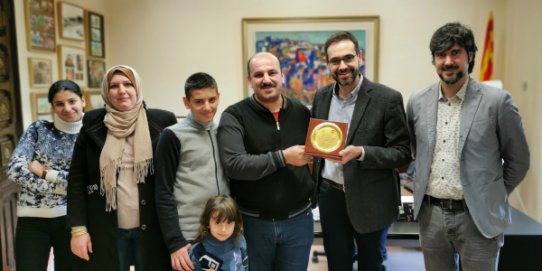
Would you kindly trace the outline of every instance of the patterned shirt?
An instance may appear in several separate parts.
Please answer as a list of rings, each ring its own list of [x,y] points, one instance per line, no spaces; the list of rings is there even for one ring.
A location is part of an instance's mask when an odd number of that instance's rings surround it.
[[[454,97],[448,98],[443,95],[441,90],[439,93],[436,141],[427,190],[425,194],[438,198],[459,200],[463,199],[463,190],[461,185],[459,155],[458,151],[461,110],[465,96],[468,79]]]
[[[54,123],[39,120],[33,123],[25,130],[9,161],[8,177],[21,186],[18,199],[17,216],[22,217],[26,216],[33,217],[53,218],[66,215],[66,206],[67,202],[66,195],[67,177],[71,161],[74,144],[81,126],[82,122],[68,123],[56,119]],[[35,159],[49,170],[45,178],[36,175],[29,170],[28,165]]]

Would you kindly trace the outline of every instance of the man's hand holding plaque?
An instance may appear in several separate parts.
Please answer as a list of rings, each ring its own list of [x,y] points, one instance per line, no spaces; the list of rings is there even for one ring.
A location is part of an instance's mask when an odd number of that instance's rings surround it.
[[[342,161],[342,157],[338,153],[345,148],[345,143],[348,124],[340,122],[311,118],[309,124],[305,145],[305,153],[313,156]]]
[[[305,151],[305,147],[300,145],[294,145],[282,151],[285,162],[290,165],[297,166],[303,166],[311,162],[312,160],[312,156],[306,154]]]

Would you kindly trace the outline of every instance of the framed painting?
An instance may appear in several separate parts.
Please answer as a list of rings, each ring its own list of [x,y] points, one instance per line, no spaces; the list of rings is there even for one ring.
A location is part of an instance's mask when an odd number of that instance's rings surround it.
[[[59,79],[64,79],[71,80],[78,84],[81,88],[85,88],[87,86],[86,82],[87,82],[86,78],[87,74],[85,53],[84,49],[67,46],[59,45],[58,55],[59,71]]]
[[[48,100],[48,93],[31,93],[31,104],[33,119],[33,121],[40,120],[46,120],[51,121],[53,120],[53,116],[52,112],[51,105]]]
[[[244,77],[247,78],[246,64],[248,60],[253,54],[266,51],[274,54],[279,58],[284,78],[283,93],[300,101],[307,106],[311,105],[316,90],[335,81],[327,69],[324,47],[324,43],[329,36],[338,31],[349,31],[357,38],[361,50],[364,55],[364,61],[359,70],[370,80],[378,81],[379,28],[379,16],[365,16],[363,17],[310,17],[288,18],[242,18],[243,65]],[[247,80],[244,79],[244,97],[249,95]]]
[[[48,88],[52,83],[52,61],[49,59],[34,58],[30,57],[28,58],[29,76],[30,86],[36,88]]]
[[[70,3],[58,1],[58,8],[59,32],[61,38],[83,41],[85,36],[84,25],[84,9],[78,6],[74,5]]]
[[[92,89],[101,88],[101,83],[106,71],[105,72],[106,67],[104,61],[100,60],[89,59],[87,62],[88,66],[87,68],[88,72],[88,87]]]
[[[86,16],[87,20],[87,27],[86,27],[88,35],[87,36],[87,44],[88,56],[93,57],[105,58],[104,35],[104,19],[103,15],[96,13],[88,11]]]
[[[5,89],[0,89],[0,129],[7,127],[11,122],[12,116],[13,116],[11,99],[12,95],[11,94],[12,92]]]
[[[24,0],[25,8],[26,32],[28,50],[33,50],[56,51],[55,26],[55,15],[54,0]]]
[[[2,169],[4,169],[8,167],[9,163],[13,150],[14,145],[12,139],[8,137],[3,140],[0,144],[0,151],[1,155],[0,156]]]
[[[101,90],[86,90],[84,94],[86,103],[85,110],[87,112],[94,109],[101,108],[103,107],[105,103],[104,102],[101,95]]]

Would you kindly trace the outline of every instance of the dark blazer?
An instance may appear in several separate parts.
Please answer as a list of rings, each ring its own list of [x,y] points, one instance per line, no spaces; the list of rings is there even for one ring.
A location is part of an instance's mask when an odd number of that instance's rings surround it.
[[[343,166],[345,196],[348,215],[353,226],[358,233],[366,233],[380,230],[389,225],[397,218],[398,214],[399,197],[397,192],[399,180],[396,168],[404,166],[411,160],[410,144],[402,96],[399,92],[380,84],[374,83],[365,78],[363,78],[346,139],[346,145],[363,146],[365,152],[364,161],[352,160]],[[328,119],[330,105],[335,83],[316,91],[311,114],[313,118]],[[321,182],[321,173],[325,160],[317,157],[314,162],[314,174],[319,185]]]
[[[77,270],[105,270],[112,271],[119,270],[119,263],[117,247],[117,232],[118,228],[116,211],[105,212],[105,195],[100,195],[100,181],[99,158],[106,139],[107,129],[103,122],[106,112],[103,108],[90,111],[84,115],[82,128],[75,144],[68,180],[67,196],[68,200],[67,217],[69,227],[75,226],[86,225],[90,234],[93,251],[90,255],[90,261],[79,260]],[[171,270],[169,253],[163,240],[159,225],[155,208],[154,191],[154,175],[148,175],[143,184],[138,184],[139,192],[140,221],[142,233],[142,243],[141,247],[143,270],[147,271],[154,270]],[[156,109],[148,109],[146,110],[152,145],[154,153],[159,135],[162,129],[177,122],[173,113]]]

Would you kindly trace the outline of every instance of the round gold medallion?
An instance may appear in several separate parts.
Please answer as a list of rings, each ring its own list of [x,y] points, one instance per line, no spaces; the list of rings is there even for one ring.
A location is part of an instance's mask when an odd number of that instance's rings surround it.
[[[330,153],[336,150],[341,146],[343,139],[343,134],[339,126],[333,123],[329,122],[324,122],[317,125],[313,130],[311,134],[311,143],[314,148],[324,153]]]

